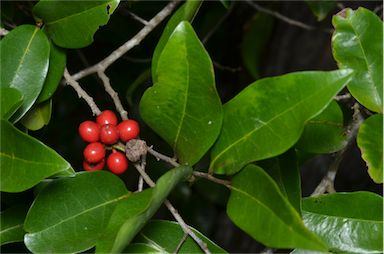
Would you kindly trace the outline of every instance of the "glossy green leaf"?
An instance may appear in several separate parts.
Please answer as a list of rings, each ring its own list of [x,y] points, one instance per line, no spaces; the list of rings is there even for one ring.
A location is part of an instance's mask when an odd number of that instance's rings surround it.
[[[78,173],[75,177],[59,179],[51,183],[42,190],[35,200],[28,213],[24,227],[27,232],[24,241],[28,249],[34,253],[68,253],[84,251],[94,246],[98,238],[104,230],[115,207],[118,202],[129,197],[130,193],[126,189],[124,184],[117,176],[105,171],[96,171],[94,172],[84,172]]]
[[[25,232],[23,228],[24,221],[29,207],[25,205],[17,205],[19,206],[12,207],[5,210],[0,213],[0,245],[15,242],[23,242]]]
[[[253,165],[248,165],[232,179],[231,195],[227,205],[227,213],[231,220],[240,228],[256,240],[269,247],[276,248],[300,248],[314,250],[327,250],[326,246],[322,243],[323,242],[307,229],[304,225],[299,214],[286,198],[272,178],[260,167]]]
[[[212,63],[209,56],[188,22],[181,22],[169,39],[160,57],[157,69],[158,81],[144,93],[140,103],[140,113],[145,122],[171,146],[180,162],[184,164],[192,165],[199,161],[213,144],[219,134],[222,120],[222,106],[216,90]]]
[[[340,68],[349,68],[354,70],[355,76],[347,86],[352,95],[363,105],[369,109],[376,112],[383,112],[383,77],[382,73],[383,67],[383,23],[377,15],[366,9],[360,8],[356,11],[346,9],[334,16],[332,21],[335,31],[332,38],[333,54]]]
[[[160,220],[152,220],[145,226],[134,240],[135,244],[139,243],[149,245],[155,248],[162,250],[162,253],[166,253],[173,254],[184,235],[183,230],[177,222]],[[188,237],[183,244],[177,253],[204,253],[192,238]],[[203,241],[207,244],[208,249],[213,253],[226,253],[226,252],[202,234],[195,229],[190,227],[193,232]]]
[[[257,163],[260,167],[264,169],[269,175],[275,181],[279,188],[281,192],[288,200],[300,215],[301,213],[301,188],[300,173],[295,151],[292,149],[283,154],[277,157],[261,161]]]
[[[220,1],[224,7],[228,9],[230,6],[230,4],[231,0],[220,0]]]
[[[182,166],[169,171],[158,180],[155,187],[138,193],[135,193],[126,200],[120,203],[116,208],[109,221],[108,226],[96,245],[96,253],[111,253],[120,252],[128,245],[138,232],[142,229],[145,224],[156,212],[172,190],[179,182],[192,174],[192,168],[184,166]]]
[[[60,0],[41,0],[34,6],[33,11],[34,15],[42,19],[46,30],[56,45],[65,48],[81,48],[87,46],[93,42],[93,36],[100,26],[105,25],[108,21],[110,16],[114,11],[119,3],[119,0],[78,1],[75,1],[70,3]]]
[[[260,65],[263,55],[265,49],[272,33],[274,22],[274,18],[270,15],[263,13],[259,12],[253,16],[251,20],[246,24],[242,43],[241,48],[241,56],[245,67],[254,79],[258,79],[260,76]]]
[[[18,121],[31,107],[37,98],[42,88],[48,70],[49,60],[49,42],[45,34],[37,27],[30,25],[21,25],[13,30],[0,41],[1,60],[0,64],[1,68],[0,88],[8,87],[17,89],[23,96],[23,103],[11,119],[14,122]]]
[[[52,105],[52,100],[51,100],[38,104],[34,105],[24,116],[20,121],[27,129],[35,131],[40,129],[49,123],[51,117]]]
[[[354,192],[352,193],[337,193],[315,197],[307,198],[303,200],[303,217],[305,225],[323,239],[333,251],[340,252],[340,251],[354,253],[383,253],[383,198],[376,194],[368,192]]]
[[[164,251],[156,246],[150,244],[134,243],[136,244],[131,244],[125,249],[124,249],[123,253],[144,253],[146,254],[151,253],[155,253],[164,254]]]
[[[37,100],[37,104],[47,100],[52,97],[58,86],[60,82],[63,75],[64,69],[66,65],[66,53],[64,49],[60,48],[51,42],[50,46],[49,69],[41,92]]]
[[[165,27],[163,32],[153,53],[151,69],[152,71],[152,78],[154,82],[157,82],[158,78],[157,68],[160,56],[162,54],[163,50],[167,43],[171,35],[180,22],[184,21],[188,21],[192,22],[200,7],[203,1],[190,1],[181,6],[172,16]]]
[[[312,12],[317,18],[318,21],[324,20],[330,12],[331,11],[336,8],[337,2],[334,0],[329,0],[331,1],[325,0],[321,0],[317,1],[305,0],[306,3],[310,8]]]
[[[311,153],[319,154],[326,153],[332,153],[342,149],[347,143],[343,125],[343,113],[336,101],[332,101],[321,113],[307,122],[304,128],[304,130],[299,140],[295,145],[297,149]]]
[[[39,141],[18,130],[7,121],[1,119],[1,131],[0,162],[1,170],[0,185],[1,191],[10,192],[20,192],[31,188],[45,178],[55,175],[56,176],[72,176],[74,172],[70,164],[53,150]]]
[[[242,167],[251,162],[272,157],[284,152],[297,142],[302,132],[305,123],[325,108],[336,94],[341,90],[350,79],[351,75],[351,70],[340,70],[328,72],[298,72],[270,78],[265,78],[257,81],[247,87],[231,100],[224,105],[224,114],[222,130],[218,140],[212,149],[210,171],[221,174],[233,174],[239,171]]]
[[[16,111],[22,104],[23,100],[23,96],[20,91],[14,88],[8,88],[10,87],[6,88],[0,88],[1,103],[0,110],[0,118],[8,120]]]
[[[362,153],[362,157],[365,161],[368,167],[368,172],[371,178],[377,183],[383,183],[383,114],[376,114],[366,119],[360,127],[357,138],[357,143]]]

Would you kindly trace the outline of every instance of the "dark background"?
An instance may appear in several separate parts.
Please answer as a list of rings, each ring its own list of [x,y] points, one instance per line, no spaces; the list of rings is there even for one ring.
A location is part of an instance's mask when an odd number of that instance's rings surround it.
[[[342,9],[336,7],[325,20],[318,22],[304,1],[269,1],[256,3],[262,6],[272,9],[286,16],[317,28],[310,31],[291,25],[276,19],[266,47],[262,52],[260,72],[261,77],[268,77],[296,71],[309,70],[330,70],[337,69],[331,50],[331,34],[324,31],[332,28],[331,17]],[[258,12],[245,1],[232,2],[228,10],[218,1],[206,1],[202,6],[193,24],[198,35],[202,40],[214,63],[217,88],[224,104],[254,80],[244,67],[241,56],[241,45],[249,20]],[[229,252],[261,252],[265,248],[245,234],[228,219],[224,208],[229,194],[225,188],[201,179],[191,187],[183,183],[171,194],[170,198],[185,220]],[[113,64],[107,71],[113,86],[118,92],[131,117],[140,121],[142,126],[141,137],[164,154],[172,155],[170,148],[141,121],[137,106],[144,91],[151,83],[150,76],[145,74],[150,68],[153,51],[164,27],[165,21],[139,45]],[[65,87],[62,83],[53,99],[53,112],[50,124],[39,131],[29,133],[53,148],[69,161],[77,171],[82,170],[82,151],[85,146],[77,134],[78,125],[84,120],[93,119],[92,113],[85,102],[79,99],[71,87]],[[91,46],[81,49],[67,51],[68,56],[67,65],[70,73],[74,73],[103,59],[111,52],[130,38],[143,26],[129,14],[132,12],[148,20],[156,14],[168,2],[162,1],[144,2],[122,2],[111,18],[108,24],[100,29],[95,36],[95,41]],[[377,185],[369,178],[365,164],[354,142],[347,151],[340,165],[335,184],[336,191],[348,191],[367,190],[382,194],[382,185]],[[301,168],[303,197],[310,195],[326,172],[335,157],[331,155],[318,155],[304,161]],[[34,23],[30,10],[34,2],[9,2],[2,2],[2,21],[6,28],[25,23]],[[83,88],[92,95],[101,109],[113,109],[113,103],[103,89],[101,83],[96,76],[90,76],[80,81]],[[33,202],[33,190],[18,194],[2,194],[2,209],[19,202]],[[380,1],[339,1],[343,6],[355,9],[360,6],[373,10],[383,3]],[[149,174],[156,179],[168,169],[163,163],[150,159],[147,169]],[[138,176],[132,166],[122,177],[131,191],[135,191]],[[350,107],[355,102],[351,100],[342,104],[346,125],[350,121],[352,112]],[[2,252],[26,252],[21,243],[3,246]],[[174,220],[168,211],[162,208],[155,217]],[[206,169],[210,158],[204,158],[196,167],[201,170]],[[9,9],[13,12],[13,22],[3,16]],[[143,78],[141,82],[134,82],[141,74]]]

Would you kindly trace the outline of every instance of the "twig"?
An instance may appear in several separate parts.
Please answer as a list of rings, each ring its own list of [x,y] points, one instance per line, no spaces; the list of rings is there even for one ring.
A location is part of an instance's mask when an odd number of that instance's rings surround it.
[[[136,35],[126,42],[124,44],[114,51],[108,56],[98,63],[75,74],[73,77],[74,80],[78,80],[85,77],[89,75],[100,71],[104,72],[109,66],[131,49],[136,46],[139,45],[142,40],[159,24],[170,14],[177,5],[178,1],[172,1],[151,19],[146,26],[143,27]]]
[[[134,19],[138,21],[144,25],[148,25],[149,22],[148,21],[144,19],[132,12],[127,10],[127,13]]]
[[[219,20],[213,27],[205,36],[202,40],[202,43],[204,44],[208,43],[207,42],[211,37],[218,29],[222,24],[229,16],[232,13],[233,7],[235,3],[232,3],[230,7],[226,12]]]
[[[193,175],[197,177],[204,178],[211,181],[225,186],[229,188],[231,184],[231,182],[227,180],[217,178],[208,173],[196,171],[193,171]]]
[[[213,61],[213,63],[214,67],[215,67],[220,70],[226,71],[233,72],[233,73],[238,72],[242,70],[241,67],[233,67],[225,66],[215,61]]]
[[[358,103],[355,103],[353,107],[354,112],[353,116],[353,120],[347,129],[347,142],[346,146],[335,154],[335,158],[328,171],[316,188],[314,192],[310,196],[317,196],[322,194],[326,192],[331,193],[335,192],[334,183],[337,172],[344,155],[350,145],[354,139],[356,135],[360,125],[363,120],[363,118],[360,112]]]
[[[128,119],[128,114],[127,112],[122,105],[122,104],[119,98],[118,93],[114,91],[114,90],[111,86],[110,81],[108,77],[104,72],[105,71],[98,71],[97,73],[103,82],[105,89],[111,97],[112,98],[116,108],[120,115],[123,121]]]
[[[175,167],[181,166],[180,165],[180,164],[176,162],[176,160],[172,158],[158,152],[154,150],[153,149],[151,145],[149,148],[148,146],[147,152],[151,154],[156,158],[159,160],[162,160],[170,164]]]
[[[143,180],[144,180],[141,174],[140,173],[139,179],[138,186],[138,190],[140,193],[143,189],[143,185],[144,183]],[[146,154],[143,154],[142,157],[141,166],[143,169],[145,173],[146,163]]]
[[[349,93],[345,93],[347,94],[339,95],[335,96],[334,98],[336,101],[347,100],[351,98],[351,94]]]
[[[83,98],[87,103],[91,109],[94,116],[95,115],[99,115],[101,112],[97,105],[95,103],[92,97],[87,94],[81,87],[79,83],[75,80],[73,78],[69,73],[67,69],[65,69],[64,72],[64,77],[68,85],[72,86],[77,93],[79,97],[79,98]]]
[[[4,36],[8,34],[10,32],[4,28],[0,28],[0,36]]]
[[[184,234],[180,240],[174,252],[173,253],[173,254],[177,254],[186,240],[188,236],[188,234],[184,233]]]

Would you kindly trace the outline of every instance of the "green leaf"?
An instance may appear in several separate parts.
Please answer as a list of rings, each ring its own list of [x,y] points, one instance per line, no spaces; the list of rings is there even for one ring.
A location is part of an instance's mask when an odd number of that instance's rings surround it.
[[[231,1],[232,0],[220,0],[221,4],[227,9],[229,9]]]
[[[369,109],[376,112],[383,112],[383,78],[382,74],[383,66],[383,24],[379,17],[372,12],[364,8],[360,8],[356,11],[346,9],[334,16],[332,21],[335,31],[332,38],[333,54],[340,68],[349,68],[354,70],[355,76],[347,86],[352,95],[363,105]]]
[[[24,227],[27,233],[24,240],[28,249],[34,253],[62,253],[79,252],[84,251],[94,246],[96,241],[103,231],[117,203],[122,200],[127,198],[130,194],[126,189],[124,184],[117,176],[105,171],[97,171],[93,172],[84,172],[78,173],[75,177],[58,179],[47,186],[40,192],[30,209],[27,216]]]
[[[181,22],[169,39],[160,57],[157,69],[158,81],[144,93],[140,103],[140,113],[145,122],[169,144],[171,145],[178,159],[184,164],[192,165],[199,161],[213,144],[219,134],[222,120],[222,106],[216,90],[212,64],[208,54],[194,32],[192,26],[187,22]]]
[[[51,117],[52,105],[52,100],[49,100],[42,103],[34,105],[24,116],[20,121],[27,129],[35,131],[36,130],[40,129],[49,123]]]
[[[20,192],[31,188],[45,178],[55,175],[56,176],[72,176],[74,172],[70,164],[53,150],[39,141],[18,130],[7,121],[1,119],[1,139],[2,143],[0,147],[0,162],[1,170],[0,185],[1,191],[10,192]]]
[[[227,205],[227,214],[234,223],[244,231],[256,240],[269,247],[276,248],[300,248],[314,250],[327,250],[324,244],[312,233],[305,227],[298,213],[284,196],[277,185],[270,176],[259,167],[254,165],[248,165],[232,179],[231,195]]]
[[[272,33],[274,22],[274,18],[270,15],[259,12],[253,16],[251,20],[246,24],[242,43],[241,48],[241,56],[245,67],[254,79],[258,79],[260,76],[260,64],[262,59],[263,53]]]
[[[18,205],[5,210],[0,213],[0,245],[16,242],[22,242],[24,237],[25,232],[23,228],[24,220],[27,213],[29,207],[25,205]]]
[[[82,1],[77,1],[69,3],[61,0],[41,0],[34,6],[33,11],[34,15],[42,19],[45,25],[46,30],[56,45],[65,48],[81,48],[90,45],[93,41],[93,36],[100,26],[105,25],[108,21],[110,16],[119,4],[119,0]]]
[[[23,96],[23,102],[21,106],[12,117],[12,121],[15,122],[19,120],[31,107],[37,98],[42,88],[48,70],[49,60],[49,42],[45,34],[37,27],[30,25],[21,25],[14,29],[1,40],[0,45],[0,50],[2,54],[1,59],[0,66],[2,66],[1,71],[0,87],[3,88],[8,87],[17,89]]]
[[[181,6],[172,16],[165,27],[163,32],[153,53],[151,69],[152,69],[152,78],[153,82],[157,82],[158,78],[157,68],[160,56],[162,54],[163,50],[167,43],[171,35],[180,22],[184,21],[188,21],[192,22],[200,7],[203,1],[190,1]]]
[[[328,245],[333,250],[354,253],[383,253],[382,245],[383,235],[383,198],[376,194],[368,192],[354,192],[352,193],[337,193],[315,197],[307,198],[303,200],[303,217],[305,225],[312,231],[319,235]]]
[[[278,157],[273,158],[258,162],[257,164],[266,171],[269,175],[275,181],[279,188],[281,192],[288,200],[300,215],[301,213],[301,188],[300,173],[297,160],[295,150],[291,149]]]
[[[8,120],[16,111],[22,104],[23,100],[23,96],[20,91],[14,88],[0,88],[1,101],[0,112],[0,118]]]
[[[164,251],[156,246],[150,244],[134,243],[136,244],[131,244],[125,249],[124,249],[123,253],[144,253],[146,254],[151,253],[151,254],[155,253],[159,253],[164,254]]]
[[[107,227],[103,234],[100,238],[96,245],[96,253],[110,253],[121,252],[131,241],[135,236],[143,227],[148,220],[154,215],[168,195],[176,185],[187,177],[192,173],[192,168],[183,166],[171,170],[162,176],[157,182],[155,187],[138,193],[134,193],[131,197],[119,204],[112,215]]]
[[[135,244],[144,244],[149,245],[157,249],[162,251],[162,253],[174,253],[177,247],[184,235],[183,230],[177,222],[160,220],[152,220],[145,226],[134,240]],[[195,242],[192,238],[188,237],[183,244],[177,253],[204,253],[200,248]],[[226,253],[226,252],[202,234],[195,229],[190,227],[193,232],[204,242],[206,243],[209,250],[213,253]]]
[[[321,113],[307,122],[304,128],[304,130],[299,140],[295,145],[297,149],[316,154],[331,153],[338,151],[345,147],[347,143],[346,138],[344,131],[343,124],[343,113],[336,101],[332,101]]]
[[[368,172],[371,178],[377,183],[383,183],[383,114],[376,114],[366,119],[360,127],[357,138],[357,143],[362,153],[362,157],[367,164],[368,168]]]
[[[50,46],[49,69],[41,92],[37,100],[37,104],[45,101],[52,97],[58,86],[61,80],[66,64],[66,53],[64,49],[60,48],[51,42]]]
[[[222,130],[218,140],[212,149],[210,171],[221,174],[233,174],[239,171],[242,167],[251,162],[272,157],[282,153],[289,149],[299,138],[306,122],[324,109],[335,95],[339,92],[350,79],[351,75],[351,70],[340,70],[328,72],[298,72],[270,78],[265,78],[257,81],[247,87],[231,100],[224,105],[224,114]]]
[[[310,8],[312,12],[317,18],[318,21],[321,21],[325,19],[329,13],[331,11],[336,7],[337,3],[337,2],[333,0],[327,1],[328,0],[314,1],[306,0],[305,2]]]

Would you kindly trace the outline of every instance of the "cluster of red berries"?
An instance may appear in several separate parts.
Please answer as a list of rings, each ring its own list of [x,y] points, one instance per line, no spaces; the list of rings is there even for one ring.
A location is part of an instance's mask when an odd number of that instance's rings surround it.
[[[103,169],[105,165],[106,147],[115,144],[120,140],[126,142],[137,137],[139,134],[140,129],[138,123],[133,120],[124,120],[118,124],[118,120],[115,114],[110,110],[105,110],[98,115],[95,122],[87,120],[81,123],[79,127],[79,134],[84,141],[90,143],[85,148],[83,153],[84,157],[83,168],[87,171],[94,171]],[[112,153],[107,157],[107,165],[110,171],[116,174],[122,174],[128,169],[128,161],[125,155],[121,152],[112,149]]]

